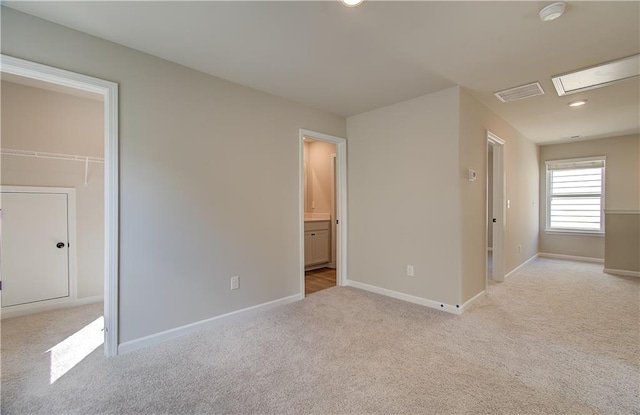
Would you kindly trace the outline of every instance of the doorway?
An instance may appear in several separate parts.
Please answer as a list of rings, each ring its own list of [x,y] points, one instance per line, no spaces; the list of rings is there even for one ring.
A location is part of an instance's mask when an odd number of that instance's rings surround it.
[[[486,193],[487,197],[486,240],[487,253],[486,258],[486,289],[490,279],[497,282],[503,282],[505,277],[504,264],[504,236],[506,220],[505,215],[505,202],[504,198],[505,190],[504,161],[504,147],[505,141],[500,138],[491,132],[487,130],[487,174]]]
[[[74,95],[92,94],[100,97],[103,119],[103,125],[99,133],[103,138],[104,160],[104,176],[103,205],[104,221],[103,252],[98,254],[104,258],[104,266],[101,272],[103,276],[101,283],[104,288],[104,351],[107,356],[117,355],[118,334],[118,117],[118,87],[115,83],[0,54],[2,78],[19,77],[33,84],[47,85],[46,89],[53,91],[64,89],[72,90]],[[90,179],[89,156],[79,161],[71,154],[39,153],[35,151],[15,152],[7,149],[2,153],[37,158],[55,158],[84,163],[84,182]],[[64,241],[56,241],[56,248],[72,251],[76,248],[72,238]],[[51,289],[58,294],[62,292],[64,283],[60,283]],[[69,260],[70,279],[73,278],[73,264]],[[67,285],[71,289],[65,294],[73,294],[74,287]],[[66,241],[66,246],[57,247]]]
[[[300,297],[304,298],[307,294],[336,285],[341,286],[346,284],[346,139],[316,132],[301,129],[299,139],[300,196],[299,201]],[[315,169],[313,163],[319,163]]]

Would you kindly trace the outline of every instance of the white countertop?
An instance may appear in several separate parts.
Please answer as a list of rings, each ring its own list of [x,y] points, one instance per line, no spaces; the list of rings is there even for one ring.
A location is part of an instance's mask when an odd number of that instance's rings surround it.
[[[305,213],[304,217],[304,221],[306,222],[327,221],[331,220],[331,214],[329,213]]]

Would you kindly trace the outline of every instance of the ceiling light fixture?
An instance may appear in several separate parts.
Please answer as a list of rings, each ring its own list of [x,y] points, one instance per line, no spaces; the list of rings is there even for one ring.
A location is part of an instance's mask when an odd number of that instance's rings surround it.
[[[557,2],[546,6],[540,10],[539,15],[540,19],[544,22],[552,21],[560,17],[564,13],[565,9],[565,3],[561,2]]]
[[[589,100],[584,99],[582,100],[573,101],[569,103],[568,102],[568,106],[573,107],[577,107],[585,105],[588,101]]]
[[[363,0],[341,0],[342,4],[348,7],[355,7],[363,3],[365,1]]]

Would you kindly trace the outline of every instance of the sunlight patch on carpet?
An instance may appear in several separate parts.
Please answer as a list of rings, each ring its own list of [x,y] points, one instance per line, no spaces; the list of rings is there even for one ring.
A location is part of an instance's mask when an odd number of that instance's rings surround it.
[[[103,344],[104,340],[103,330],[104,326],[104,319],[102,316],[97,319],[47,351],[50,355],[50,384],[52,384],[64,375],[98,347]]]

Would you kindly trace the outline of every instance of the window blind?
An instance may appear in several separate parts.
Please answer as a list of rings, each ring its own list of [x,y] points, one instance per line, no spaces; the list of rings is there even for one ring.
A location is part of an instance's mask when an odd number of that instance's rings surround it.
[[[605,159],[596,159],[547,162],[548,208],[548,230],[582,231],[596,232],[602,231],[602,213],[603,175]]]

